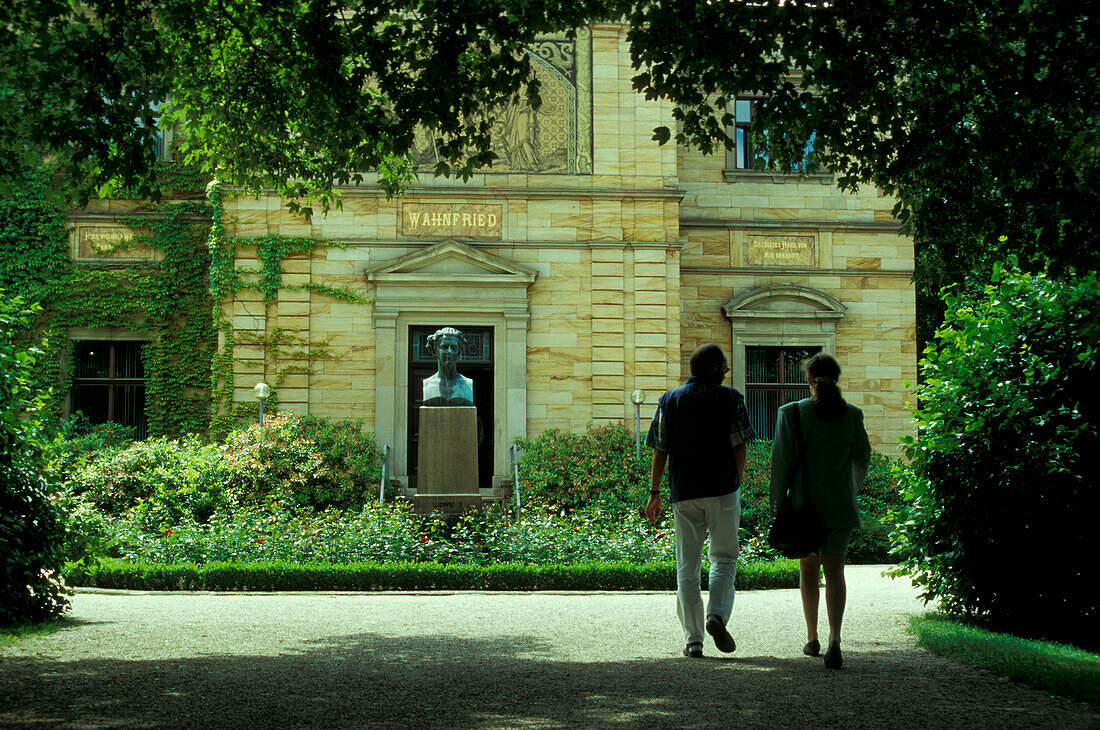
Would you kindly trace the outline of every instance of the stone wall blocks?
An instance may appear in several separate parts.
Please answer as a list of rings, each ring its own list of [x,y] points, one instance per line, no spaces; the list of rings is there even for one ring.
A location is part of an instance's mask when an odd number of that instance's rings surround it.
[[[593,420],[603,421],[609,424],[620,423],[624,422],[625,410],[625,406],[621,404],[611,403],[600,403],[592,405],[592,412]],[[598,423],[594,425],[606,425]]]
[[[664,281],[669,273],[667,263],[663,261],[650,263],[636,260],[634,266],[634,274],[636,278],[657,279]]]
[[[601,344],[593,347],[591,353],[591,358],[593,362],[601,361],[610,362],[623,362],[626,355],[621,342],[617,345],[610,344],[612,338],[600,337]]]
[[[592,363],[591,368],[591,372],[593,376],[624,376],[624,365],[621,361],[617,362],[603,362],[597,361]]]
[[[621,319],[594,319],[590,321],[591,332],[601,341],[607,340],[609,336],[614,337],[622,338],[625,330],[625,322]]]
[[[648,334],[635,333],[634,342],[636,348],[664,348],[667,344],[667,337],[664,333]]]
[[[665,307],[657,305],[641,304],[636,303],[634,310],[635,319],[664,319],[670,315]]]
[[[304,302],[309,301],[311,294],[310,290],[296,289],[288,289],[284,288],[279,290],[277,298],[279,302],[283,302],[287,301],[294,302]],[[289,285],[284,279],[284,286]]]
[[[279,315],[277,318],[277,326],[285,330],[289,330],[299,333],[308,333],[310,326],[310,318],[307,316],[289,316]]]
[[[623,305],[615,305],[593,304],[592,309],[592,314],[593,318],[617,319],[622,320],[624,312]]]
[[[669,295],[667,291],[636,291],[633,293],[635,305],[650,306],[656,306],[663,305],[667,300]],[[637,311],[634,316],[639,317]]]
[[[624,274],[624,264],[620,262],[593,262],[591,266],[591,271],[593,276],[604,276],[617,277],[621,280]]]
[[[618,288],[611,287],[606,289],[597,289],[594,285],[591,295],[591,300],[593,305],[622,305],[624,302],[624,294],[621,286]]]

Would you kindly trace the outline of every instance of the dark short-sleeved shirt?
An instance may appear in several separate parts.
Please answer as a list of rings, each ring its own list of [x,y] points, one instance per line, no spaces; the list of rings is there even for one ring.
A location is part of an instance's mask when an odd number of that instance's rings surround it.
[[[647,445],[668,454],[668,471],[672,502],[725,495],[737,491],[740,485],[734,458],[734,448],[749,442],[756,436],[750,424],[744,396],[736,389],[707,382],[692,375],[685,384],[662,395],[647,435]]]

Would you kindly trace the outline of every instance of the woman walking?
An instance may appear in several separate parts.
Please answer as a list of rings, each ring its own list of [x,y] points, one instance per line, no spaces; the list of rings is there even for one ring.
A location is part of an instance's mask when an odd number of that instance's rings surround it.
[[[824,660],[826,668],[837,669],[842,666],[841,629],[846,599],[844,564],[850,533],[861,524],[855,496],[866,474],[870,456],[870,447],[860,409],[845,402],[838,385],[840,366],[832,356],[822,353],[811,358],[804,366],[812,397],[784,405],[779,411],[771,463],[771,507],[774,516],[779,503],[793,486],[804,485],[804,498],[818,515],[823,529],[817,550],[800,560],[800,591],[808,638],[802,652],[811,656],[821,656],[818,636],[819,574],[824,570],[829,637]],[[800,467],[799,448],[803,451],[806,473],[804,479]],[[795,435],[800,431],[802,436],[800,445]]]

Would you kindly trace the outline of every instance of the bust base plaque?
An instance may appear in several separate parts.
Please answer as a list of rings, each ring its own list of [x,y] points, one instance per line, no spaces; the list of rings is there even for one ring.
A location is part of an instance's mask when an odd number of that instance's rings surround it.
[[[480,506],[481,500],[478,484],[478,453],[476,408],[472,406],[422,406],[419,410],[419,434],[417,491],[413,499],[415,511],[421,513],[435,511],[456,514],[469,508]]]

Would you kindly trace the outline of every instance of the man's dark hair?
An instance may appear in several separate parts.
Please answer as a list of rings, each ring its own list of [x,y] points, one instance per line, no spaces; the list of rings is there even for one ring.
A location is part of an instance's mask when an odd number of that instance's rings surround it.
[[[704,377],[712,377],[718,374],[725,374],[720,372],[722,365],[726,363],[726,358],[719,345],[712,343],[707,343],[695,349],[690,358],[690,371],[693,376]]]

